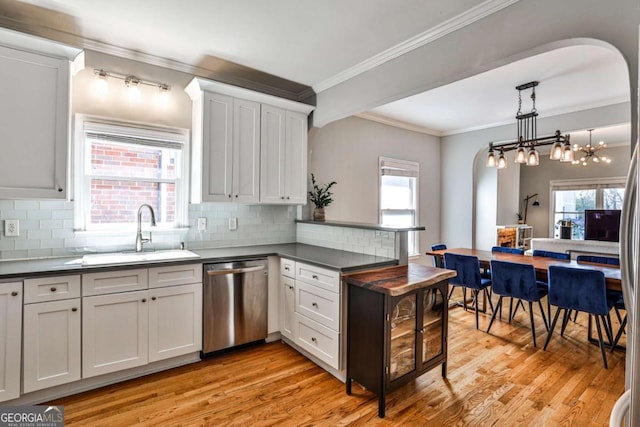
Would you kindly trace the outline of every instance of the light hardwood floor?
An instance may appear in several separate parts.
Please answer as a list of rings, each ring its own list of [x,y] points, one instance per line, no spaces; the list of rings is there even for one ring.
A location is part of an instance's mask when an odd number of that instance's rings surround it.
[[[586,342],[586,314],[581,314],[577,323],[570,323],[564,338],[554,335],[546,352],[541,349],[546,336],[541,319],[537,317],[538,349],[532,346],[527,313],[520,312],[511,326],[504,320],[495,323],[490,334],[476,330],[473,312],[455,308],[450,311],[448,379],[442,379],[439,367],[388,395],[386,419],[377,418],[377,400],[371,393],[354,384],[353,395],[347,397],[343,384],[285,344],[277,342],[244,349],[171,370],[50,402],[65,407],[65,426],[347,426],[606,426],[611,408],[624,388],[624,352],[608,353],[609,369],[603,368],[598,347]],[[481,314],[480,327],[486,330],[490,316]]]

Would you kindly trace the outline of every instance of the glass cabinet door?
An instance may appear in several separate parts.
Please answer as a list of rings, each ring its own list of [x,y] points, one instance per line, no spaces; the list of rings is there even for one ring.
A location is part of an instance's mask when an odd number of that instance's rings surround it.
[[[433,358],[443,353],[443,320],[445,299],[441,289],[425,289],[423,295],[423,323],[422,328],[423,332],[422,337],[422,362],[425,363]]]
[[[389,380],[392,381],[416,369],[416,313],[417,293],[412,293],[399,300],[391,312],[390,323],[390,367]]]

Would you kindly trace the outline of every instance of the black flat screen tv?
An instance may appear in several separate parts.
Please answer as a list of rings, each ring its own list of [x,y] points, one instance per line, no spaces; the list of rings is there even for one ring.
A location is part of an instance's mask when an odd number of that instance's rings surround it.
[[[585,210],[585,240],[593,240],[619,242],[619,233],[621,210]]]

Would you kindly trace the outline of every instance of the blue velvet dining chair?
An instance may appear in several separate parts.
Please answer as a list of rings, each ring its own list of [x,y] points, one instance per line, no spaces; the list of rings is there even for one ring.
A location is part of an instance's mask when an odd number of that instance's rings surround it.
[[[492,284],[492,291],[500,296],[492,316],[487,332],[489,333],[498,311],[502,306],[502,301],[505,296],[528,302],[533,343],[534,347],[537,345],[533,309],[533,302],[538,302],[539,306],[546,330],[550,330],[541,299],[548,294],[546,283],[542,282],[536,280],[535,268],[531,265],[497,260],[491,260]],[[510,308],[509,319],[510,323],[512,319],[511,309]],[[550,319],[550,308],[547,304],[547,309]]]
[[[620,266],[620,261],[618,257],[612,257],[592,255],[578,255],[575,260],[579,263],[593,263],[611,265],[616,266]]]
[[[550,251],[542,250],[534,250],[533,252],[533,256],[537,256],[565,260],[570,260],[570,254],[566,253]]]
[[[524,250],[520,248],[516,248],[499,246],[493,246],[491,250],[492,253],[507,253],[519,255],[524,255]]]
[[[550,304],[557,307],[544,347],[546,351],[560,314],[564,310],[563,327],[565,326],[569,310],[583,311],[595,317],[599,344],[605,369],[608,368],[601,325],[602,323],[608,338],[612,341],[609,313],[615,302],[607,297],[605,277],[601,271],[582,268],[555,266],[549,266],[548,270],[549,284],[549,291],[548,295]],[[564,332],[564,327],[560,330],[562,337]]]
[[[445,253],[445,268],[456,271],[457,276],[448,280],[450,285],[463,287],[463,289],[470,288],[474,294],[474,301],[476,321],[476,329],[479,329],[479,292],[483,290],[493,312],[493,306],[488,288],[491,284],[491,279],[481,278],[479,262],[477,256],[464,255],[449,253]],[[464,306],[466,311],[466,299],[464,299]]]
[[[447,247],[446,244],[442,243],[438,243],[440,244],[435,244],[431,246],[431,250],[434,251],[444,250],[448,248]],[[434,255],[433,258],[434,262],[434,266],[442,268],[443,264],[442,257],[441,257]]]
[[[617,335],[618,340],[614,340],[612,347],[615,347],[626,324],[626,314],[623,320],[619,310],[625,310],[622,292],[615,290],[607,290],[607,297],[615,301],[614,308],[618,321],[621,326]],[[579,263],[592,263],[615,266],[620,266],[620,259],[617,257],[613,257],[598,255],[578,255],[575,260]],[[574,322],[576,319],[574,316]]]

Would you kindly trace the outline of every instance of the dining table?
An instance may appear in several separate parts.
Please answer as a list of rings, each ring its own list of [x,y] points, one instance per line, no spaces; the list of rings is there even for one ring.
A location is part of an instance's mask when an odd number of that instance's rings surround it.
[[[454,248],[432,251],[426,251],[426,255],[430,255],[444,260],[444,253],[450,253],[475,256],[477,257],[481,268],[490,269],[490,260],[497,260],[525,264],[533,265],[539,280],[546,280],[549,266],[559,266],[597,270],[604,273],[607,289],[621,291],[621,271],[619,266],[592,263],[578,262],[574,260],[563,260],[554,258],[514,254],[509,253],[493,252],[486,250],[463,248]]]

